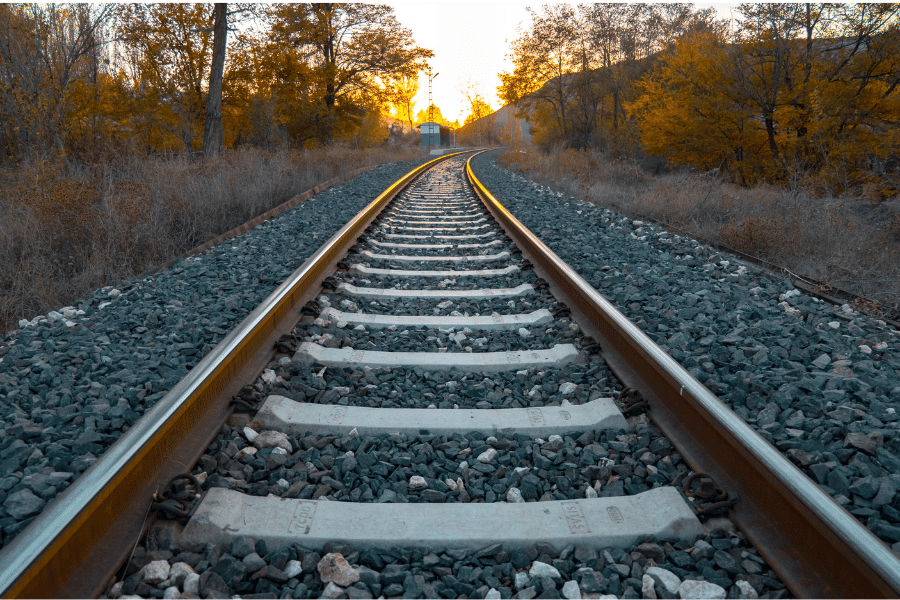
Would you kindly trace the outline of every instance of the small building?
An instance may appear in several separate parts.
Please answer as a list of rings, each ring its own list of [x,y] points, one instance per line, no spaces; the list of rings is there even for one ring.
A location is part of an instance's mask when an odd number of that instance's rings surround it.
[[[422,143],[422,147],[448,147],[450,144],[450,128],[439,124],[435,122],[426,122],[419,125]]]

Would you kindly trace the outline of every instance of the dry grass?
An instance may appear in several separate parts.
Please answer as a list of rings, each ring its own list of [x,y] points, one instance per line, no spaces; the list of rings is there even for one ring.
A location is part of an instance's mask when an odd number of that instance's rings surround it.
[[[636,164],[608,159],[598,152],[565,150],[542,153],[532,148],[518,148],[503,155],[499,161],[531,178],[579,198],[635,218],[652,218],[665,224],[675,231],[749,254],[781,266],[792,272],[865,297],[885,308],[900,309],[900,198],[874,204],[865,198],[818,196],[812,193],[794,192],[769,185],[744,188],[723,182],[711,174],[670,173],[656,176],[648,174]]]
[[[49,163],[29,164],[9,172],[0,172],[0,334],[17,326],[18,319],[31,318],[90,294],[97,288],[145,273],[198,245],[248,221],[304,191],[330,179],[362,167],[420,158],[423,152],[418,147],[395,147],[361,150],[336,148],[272,152],[255,149],[230,150],[213,160],[187,158],[182,156],[158,157],[127,156],[87,167]]]

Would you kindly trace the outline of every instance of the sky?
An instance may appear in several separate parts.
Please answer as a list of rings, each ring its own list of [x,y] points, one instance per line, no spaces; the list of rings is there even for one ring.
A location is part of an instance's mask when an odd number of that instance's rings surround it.
[[[516,29],[520,23],[526,29],[531,23],[526,7],[531,6],[538,10],[541,2],[531,2],[504,0],[420,0],[389,2],[399,22],[413,31],[417,45],[431,49],[436,56],[428,62],[437,76],[432,78],[433,101],[446,119],[462,123],[469,111],[464,89],[471,83],[475,85],[478,92],[494,110],[500,107],[496,89],[499,84],[498,73],[512,70],[512,65],[507,58],[510,43],[518,37]],[[416,111],[426,109],[428,104],[428,77],[421,74],[419,92],[415,98]]]
[[[389,2],[397,19],[403,26],[412,30],[417,45],[431,49],[435,55],[429,62],[432,68],[433,101],[447,120],[463,122],[469,111],[465,90],[471,84],[494,110],[501,107],[496,91],[500,83],[498,75],[502,72],[511,72],[512,64],[507,57],[510,45],[518,36],[516,27],[529,28],[531,21],[527,6],[539,13],[542,2],[510,0],[394,0]],[[421,74],[419,92],[415,98],[416,111],[427,109],[428,103],[428,77]],[[730,4],[714,3],[695,3],[696,8],[715,7],[722,18],[730,18]]]

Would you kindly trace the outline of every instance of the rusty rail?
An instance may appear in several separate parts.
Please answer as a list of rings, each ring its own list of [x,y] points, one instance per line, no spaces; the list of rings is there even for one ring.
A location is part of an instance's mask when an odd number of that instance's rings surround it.
[[[471,157],[466,166],[468,178],[488,209],[500,223],[545,280],[558,300],[565,302],[583,330],[600,342],[606,362],[625,385],[639,390],[650,406],[650,416],[675,445],[693,470],[711,474],[722,487],[742,497],[729,514],[789,588],[797,597],[834,598],[876,597],[893,598],[900,596],[900,561],[887,546],[831,498],[667,354],[506,210],[484,187],[471,170]]]
[[[104,591],[117,569],[124,563],[146,523],[153,495],[198,459],[230,414],[229,399],[259,374],[273,354],[271,349],[279,336],[291,330],[300,317],[300,308],[318,289],[319,284],[357,238],[395,195],[436,163],[461,153],[439,157],[413,170],[392,185],[333,236],[301,266],[172,389],[0,553],[0,591],[3,597],[73,598],[96,597]]]

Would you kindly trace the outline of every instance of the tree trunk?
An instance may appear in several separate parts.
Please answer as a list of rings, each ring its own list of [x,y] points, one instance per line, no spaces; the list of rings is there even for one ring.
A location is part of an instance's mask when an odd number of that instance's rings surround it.
[[[227,29],[227,3],[216,3],[214,7],[213,44],[213,52],[209,83],[209,89],[206,104],[206,113],[203,144],[203,154],[209,158],[218,155],[224,148],[222,117],[222,84],[226,51]]]

